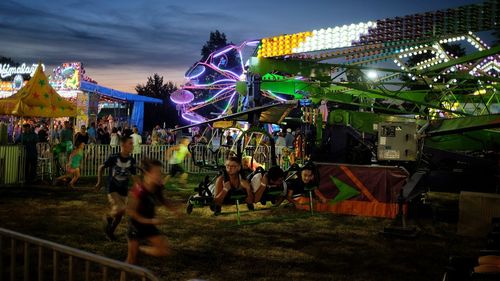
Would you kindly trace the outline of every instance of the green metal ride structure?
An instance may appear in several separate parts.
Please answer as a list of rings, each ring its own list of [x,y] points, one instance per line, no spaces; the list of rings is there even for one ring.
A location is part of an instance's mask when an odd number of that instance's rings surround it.
[[[262,123],[289,124],[298,120],[302,133],[295,149],[297,159],[366,165],[383,164],[403,166],[413,174],[426,174],[429,182],[448,188],[499,191],[500,137],[500,99],[499,95],[500,45],[490,47],[477,35],[500,29],[500,1],[487,1],[482,3],[448,9],[291,34],[287,34],[230,45],[211,54],[206,60],[195,63],[186,73],[188,83],[178,92],[174,93],[172,100],[177,103],[183,117],[192,123],[201,124],[224,120],[247,121],[251,127],[261,127]],[[219,111],[214,118],[207,117],[208,107]],[[250,53],[250,58],[245,61],[242,56]]]

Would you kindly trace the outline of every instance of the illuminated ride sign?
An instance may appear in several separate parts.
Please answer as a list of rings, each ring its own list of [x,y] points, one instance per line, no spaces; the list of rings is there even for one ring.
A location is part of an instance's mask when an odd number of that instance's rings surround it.
[[[0,78],[4,79],[11,76],[19,74],[21,75],[26,74],[30,74],[28,75],[33,76],[34,73],[38,65],[39,64],[26,65],[28,64],[24,63],[19,66],[10,66],[10,64],[0,64]],[[45,67],[42,63],[42,69],[45,69]]]

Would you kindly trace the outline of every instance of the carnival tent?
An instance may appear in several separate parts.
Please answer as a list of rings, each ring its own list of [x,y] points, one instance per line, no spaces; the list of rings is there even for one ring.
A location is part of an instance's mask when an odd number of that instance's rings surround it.
[[[0,115],[11,115],[23,117],[45,117],[50,118],[75,116],[77,112],[76,110],[76,106],[63,98],[49,85],[48,80],[42,69],[41,64],[39,64],[33,76],[24,87],[19,90],[18,92],[11,96],[0,100]]]

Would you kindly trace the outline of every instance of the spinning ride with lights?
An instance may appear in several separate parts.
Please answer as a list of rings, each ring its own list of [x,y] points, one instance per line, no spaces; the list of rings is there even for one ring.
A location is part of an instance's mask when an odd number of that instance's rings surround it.
[[[477,35],[481,32],[497,29],[500,22],[500,5],[498,1],[486,2],[443,10],[276,36],[226,47],[211,54],[205,61],[198,62],[186,72],[187,83],[176,95],[182,96],[182,91],[189,91],[186,99],[174,98],[184,118],[194,123],[211,123],[218,120],[235,120],[244,115],[253,127],[266,122],[280,124],[289,111],[271,121],[262,112],[273,106],[301,107],[303,132],[314,132],[303,136],[304,144],[295,149],[313,159],[357,164],[384,163],[412,163],[415,168],[430,154],[453,159],[454,163],[472,163],[480,158],[487,159],[489,153],[499,147],[500,105],[499,92],[500,46],[490,47]],[[342,139],[339,135],[348,136],[349,141],[337,142],[335,146],[324,142],[333,139]],[[452,44],[458,44],[465,49],[465,54],[457,53]],[[248,59],[242,57],[249,47],[256,47]],[[209,106],[216,107],[215,116],[203,109]],[[392,145],[389,141],[396,141],[398,134],[406,130],[405,136]],[[323,151],[328,148],[327,153],[314,154],[315,150]]]

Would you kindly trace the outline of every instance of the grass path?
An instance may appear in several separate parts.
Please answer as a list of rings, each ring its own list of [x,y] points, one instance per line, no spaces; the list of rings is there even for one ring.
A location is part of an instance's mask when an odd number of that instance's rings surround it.
[[[423,233],[415,240],[393,240],[384,238],[379,233],[390,221],[382,219],[345,216],[330,214],[319,214],[312,217],[305,212],[287,208],[270,209],[247,212],[245,206],[242,216],[243,226],[235,227],[236,220],[233,206],[222,209],[225,214],[215,218],[208,209],[195,209],[191,215],[176,216],[162,208],[158,214],[168,222],[160,227],[169,240],[174,252],[172,256],[164,258],[140,257],[139,263],[166,280],[187,280],[193,278],[212,280],[332,280],[368,281],[374,280],[439,280],[450,254],[474,254],[480,247],[480,242],[455,235],[455,225],[421,220],[418,225]],[[125,222],[117,230],[118,242],[107,241],[102,232],[101,216],[108,208],[105,193],[94,193],[90,187],[83,187],[78,190],[67,190],[60,187],[37,187],[31,188],[9,187],[0,189],[0,226],[17,231],[123,261],[126,256]],[[189,192],[176,192],[168,191],[167,196],[175,201],[180,214],[184,212],[184,204]]]

